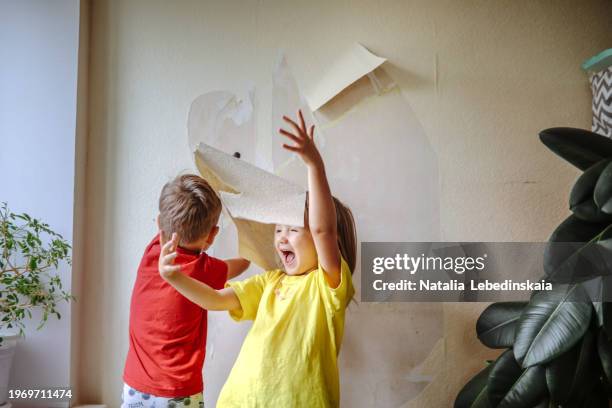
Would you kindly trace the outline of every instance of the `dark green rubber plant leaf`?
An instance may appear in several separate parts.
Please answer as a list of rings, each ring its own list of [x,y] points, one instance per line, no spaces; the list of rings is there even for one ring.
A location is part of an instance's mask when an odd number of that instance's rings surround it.
[[[594,201],[600,211],[607,214],[612,214],[612,162],[605,167],[605,168],[599,177],[596,183],[594,190]]]
[[[588,222],[600,222],[612,220],[612,215],[601,210],[596,203],[594,196],[595,188],[602,173],[608,167],[612,160],[605,159],[588,168],[578,179],[575,183],[570,194],[569,205],[570,209],[576,217]]]
[[[489,365],[475,375],[461,390],[457,396],[454,404],[454,408],[492,408],[489,403],[487,391],[487,385],[489,374],[491,369],[491,365]]]
[[[578,283],[570,285],[554,285],[552,290],[539,292],[534,295],[524,310],[519,320],[513,349],[515,358],[524,368],[548,362],[571,349],[582,337],[589,326],[593,308],[587,293]]]
[[[511,349],[509,349],[502,354],[493,364],[489,376],[488,387],[488,395],[491,406],[499,408],[522,407],[531,407],[538,404],[546,395],[547,391],[546,389],[545,370],[543,366],[537,365],[524,369],[517,362]]]
[[[601,329],[598,334],[597,345],[597,350],[602,368],[604,373],[604,378],[609,386],[612,386],[612,342],[608,339],[608,335]]]
[[[595,309],[597,313],[598,317],[598,322],[608,339],[612,341],[612,302],[608,301],[599,303],[601,304]],[[605,295],[608,300],[612,294],[608,288],[608,293],[609,294]]]
[[[516,326],[522,311],[528,302],[501,302],[494,303],[487,307],[480,316],[477,322],[476,327],[477,336],[482,343],[486,346],[494,349],[511,347],[514,342]]]
[[[555,128],[545,129],[539,133],[540,140],[553,152],[575,166],[582,170],[586,170],[596,163],[606,158],[612,158],[612,141],[608,138],[586,130],[573,128],[561,128]]]
[[[582,284],[592,301],[596,315],[596,324],[603,329],[607,335],[612,334],[612,275],[608,276],[601,276],[585,282]],[[607,338],[612,339],[612,337]]]
[[[599,326],[603,329],[608,337],[608,339],[612,340],[612,336],[607,333],[612,333],[612,302],[606,302],[596,301],[598,302],[593,302],[594,308],[597,318],[597,322]]]
[[[612,383],[611,385],[605,374],[602,374],[602,378],[601,383],[602,383],[602,387],[608,396],[609,399],[612,399]]]
[[[585,399],[579,404],[571,405],[571,407],[590,408],[609,408],[609,401],[606,390],[599,383],[595,388],[588,392]]]
[[[571,400],[582,401],[585,397],[586,392],[590,389],[592,384],[598,380],[598,372],[596,348],[596,339],[592,330],[587,330],[582,340],[570,350],[556,358],[546,365],[546,382],[551,398],[555,403],[564,405]]]
[[[541,401],[541,402],[534,406],[532,407],[535,408],[557,408],[553,405],[551,405],[550,400],[547,398],[546,398]]]
[[[612,267],[612,225],[605,223],[591,223],[580,219],[574,215],[570,215],[558,226],[549,239],[544,252],[544,270],[548,280],[559,283],[574,283],[604,275],[609,275]]]

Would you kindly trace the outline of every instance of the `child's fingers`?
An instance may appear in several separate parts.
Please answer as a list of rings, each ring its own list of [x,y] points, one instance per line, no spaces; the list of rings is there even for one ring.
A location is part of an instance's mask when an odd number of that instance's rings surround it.
[[[279,128],[279,133],[285,136],[293,141],[297,144],[299,145],[301,144],[301,140],[298,137],[291,133],[281,128],[280,130]]]
[[[175,258],[176,258],[178,254],[177,252],[173,252],[169,254],[163,256],[162,260],[162,264],[165,265],[169,265],[173,264]]]
[[[283,119],[292,126],[295,130],[297,134],[297,135],[302,136],[303,132],[301,128],[299,127],[297,123],[292,120],[288,117],[287,116],[283,116]]]
[[[309,133],[310,139],[314,141],[314,130],[315,126],[311,124]]]
[[[179,265],[170,265],[172,266],[166,265],[161,269],[162,273],[168,274],[171,273],[180,272],[181,266]]]
[[[164,230],[160,230],[159,232],[160,240],[160,244],[162,249],[168,240],[166,234],[162,231]]]
[[[301,130],[304,132],[306,132],[307,128],[305,124],[304,118],[302,112],[300,108],[297,113],[299,114],[297,115],[299,119],[300,123]]]
[[[297,147],[292,146],[285,144],[283,144],[282,147],[293,152],[299,152],[301,149]]]
[[[166,241],[162,246],[160,251],[161,255],[166,255],[169,253],[173,252],[173,246],[174,244],[172,240],[168,241]]]
[[[171,242],[173,243],[172,250],[173,251],[175,251],[178,246],[179,241],[179,237],[177,233],[175,231],[172,235],[172,237]]]

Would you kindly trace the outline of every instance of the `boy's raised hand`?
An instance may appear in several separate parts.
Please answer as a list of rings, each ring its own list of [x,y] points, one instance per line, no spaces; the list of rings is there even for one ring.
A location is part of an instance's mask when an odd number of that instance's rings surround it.
[[[158,267],[161,277],[179,292],[189,300],[205,309],[212,310],[232,310],[241,308],[240,303],[232,288],[225,288],[218,291],[212,288],[206,284],[180,272],[180,265],[174,265],[174,261],[177,255],[176,250],[180,239],[176,233],[172,234],[172,238],[168,240],[166,235],[160,230],[160,240],[161,248]]]
[[[295,143],[294,145],[283,144],[283,148],[298,154],[307,166],[312,165],[318,165],[322,163],[322,160],[319,152],[314,142],[314,125],[311,125],[309,129],[307,129],[303,116],[302,111],[299,109],[297,113],[299,124],[286,116],[282,118],[293,128],[293,132],[290,132],[284,129],[279,129],[279,133],[287,137]]]
[[[160,274],[163,279],[171,278],[174,274],[180,271],[180,265],[174,265],[174,261],[177,255],[176,249],[178,245],[179,239],[177,234],[173,233],[171,238],[169,241],[163,231],[160,231],[160,238],[161,252],[160,252],[158,268]]]

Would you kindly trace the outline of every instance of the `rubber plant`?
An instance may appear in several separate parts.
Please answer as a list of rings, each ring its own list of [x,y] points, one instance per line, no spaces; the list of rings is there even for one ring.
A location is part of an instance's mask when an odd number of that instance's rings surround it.
[[[570,214],[552,233],[546,246],[543,263],[544,279],[552,283],[552,291],[533,292],[528,302],[507,302],[493,303],[483,311],[476,324],[476,335],[485,346],[495,349],[506,349],[495,361],[491,362],[462,388],[455,400],[454,408],[608,407],[612,388],[612,292],[612,140],[589,131],[571,128],[550,128],[539,133],[540,140],[553,152],[582,171],[571,191],[569,199]]]
[[[74,299],[74,297],[64,290],[57,269],[61,262],[70,263],[70,245],[57,233],[50,229],[49,225],[24,213],[18,214],[11,212],[6,203],[0,203],[0,332],[6,329],[18,330],[20,335],[24,335],[26,315],[32,319],[32,311],[41,311],[38,329],[42,328],[50,316],[61,318],[57,308],[59,302]],[[0,333],[0,343],[3,341]]]

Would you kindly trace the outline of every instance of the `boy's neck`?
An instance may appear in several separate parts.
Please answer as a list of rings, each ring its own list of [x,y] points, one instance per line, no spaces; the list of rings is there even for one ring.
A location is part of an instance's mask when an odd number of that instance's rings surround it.
[[[178,245],[178,248],[180,248],[183,250],[191,252],[198,253],[204,252],[204,249],[200,247],[194,246]]]

